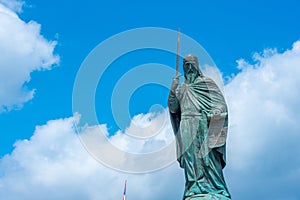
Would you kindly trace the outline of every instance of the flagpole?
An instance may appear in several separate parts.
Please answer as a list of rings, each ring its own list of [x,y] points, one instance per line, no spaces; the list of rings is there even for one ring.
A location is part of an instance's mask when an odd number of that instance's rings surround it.
[[[124,187],[123,195],[122,200],[126,200],[126,186],[127,180],[125,180]]]

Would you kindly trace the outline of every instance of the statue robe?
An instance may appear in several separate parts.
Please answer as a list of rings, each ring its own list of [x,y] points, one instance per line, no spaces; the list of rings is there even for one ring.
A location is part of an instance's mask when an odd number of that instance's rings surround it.
[[[177,157],[180,167],[184,168],[186,181],[185,190],[183,199],[200,194],[215,194],[220,195],[220,199],[229,199],[230,197],[223,175],[222,169],[225,167],[226,163],[225,147],[226,141],[228,122],[227,106],[223,96],[217,85],[210,78],[203,76],[199,76],[193,83],[189,84],[185,82],[177,88],[176,93],[170,92],[168,104],[174,133],[176,137],[177,151]],[[217,110],[220,114],[213,115]]]

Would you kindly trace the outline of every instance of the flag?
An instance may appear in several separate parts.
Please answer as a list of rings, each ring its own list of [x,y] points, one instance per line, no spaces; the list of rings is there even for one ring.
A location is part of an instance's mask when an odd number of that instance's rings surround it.
[[[127,180],[125,180],[124,189],[123,196],[122,200],[126,200],[126,184]]]

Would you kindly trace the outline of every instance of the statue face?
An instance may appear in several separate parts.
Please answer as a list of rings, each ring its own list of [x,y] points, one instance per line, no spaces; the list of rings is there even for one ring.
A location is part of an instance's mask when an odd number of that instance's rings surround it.
[[[197,70],[194,66],[193,63],[189,62],[185,62],[183,66],[184,74],[186,79],[188,83],[193,83],[195,79],[196,79],[198,75],[198,71]]]

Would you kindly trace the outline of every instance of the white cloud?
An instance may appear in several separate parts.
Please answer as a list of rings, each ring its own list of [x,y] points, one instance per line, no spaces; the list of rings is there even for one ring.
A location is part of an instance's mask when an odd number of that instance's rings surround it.
[[[169,121],[168,111],[167,110],[154,116],[152,113],[138,115],[134,117],[129,127],[125,130],[125,134],[121,131],[117,131],[117,133],[112,136],[108,136],[109,134],[105,125],[91,126],[86,127],[81,131],[80,138],[88,151],[99,161],[110,167],[124,172],[137,173],[142,173],[155,171],[170,165],[176,161],[175,145],[175,141]]]
[[[7,7],[8,8],[16,12],[22,12],[22,8],[25,4],[25,2],[21,0],[0,0],[0,4],[1,3]]]
[[[254,65],[244,60],[238,60],[238,68],[242,70],[239,74],[237,74],[225,88],[230,114],[230,132],[228,142],[228,164],[227,170],[229,185],[232,190],[233,196],[237,199],[298,199],[300,195],[298,188],[298,184],[300,180],[300,159],[299,155],[300,151],[299,143],[300,139],[300,109],[299,104],[300,94],[299,90],[300,84],[300,41],[294,43],[293,48],[282,53],[278,53],[275,49],[267,49],[261,54],[255,54],[253,58]]]
[[[2,176],[0,176],[0,199],[12,200],[21,199],[28,199],[32,200],[37,199],[89,199],[93,200],[108,199],[121,199],[124,181],[127,179],[127,195],[128,199],[180,199],[183,188],[182,171],[176,163],[163,170],[153,173],[136,175],[121,173],[105,167],[94,160],[86,151],[75,133],[74,126],[72,118],[67,118],[50,121],[45,125],[36,127],[34,134],[29,140],[18,141],[15,145],[15,149],[11,154],[4,157],[0,162],[0,168],[2,172]],[[93,133],[93,126],[88,130]],[[101,143],[97,145],[106,145]]]
[[[26,88],[26,83],[30,82],[30,73],[33,71],[50,69],[53,64],[57,64],[59,61],[59,57],[53,54],[54,49],[56,42],[47,41],[40,33],[40,24],[33,21],[27,23],[21,20],[15,12],[9,9],[0,3],[0,79],[0,112],[7,111],[12,109],[21,107],[23,103],[33,98],[34,93],[34,89],[30,89]],[[11,3],[11,6],[16,5],[22,1],[6,1]]]

